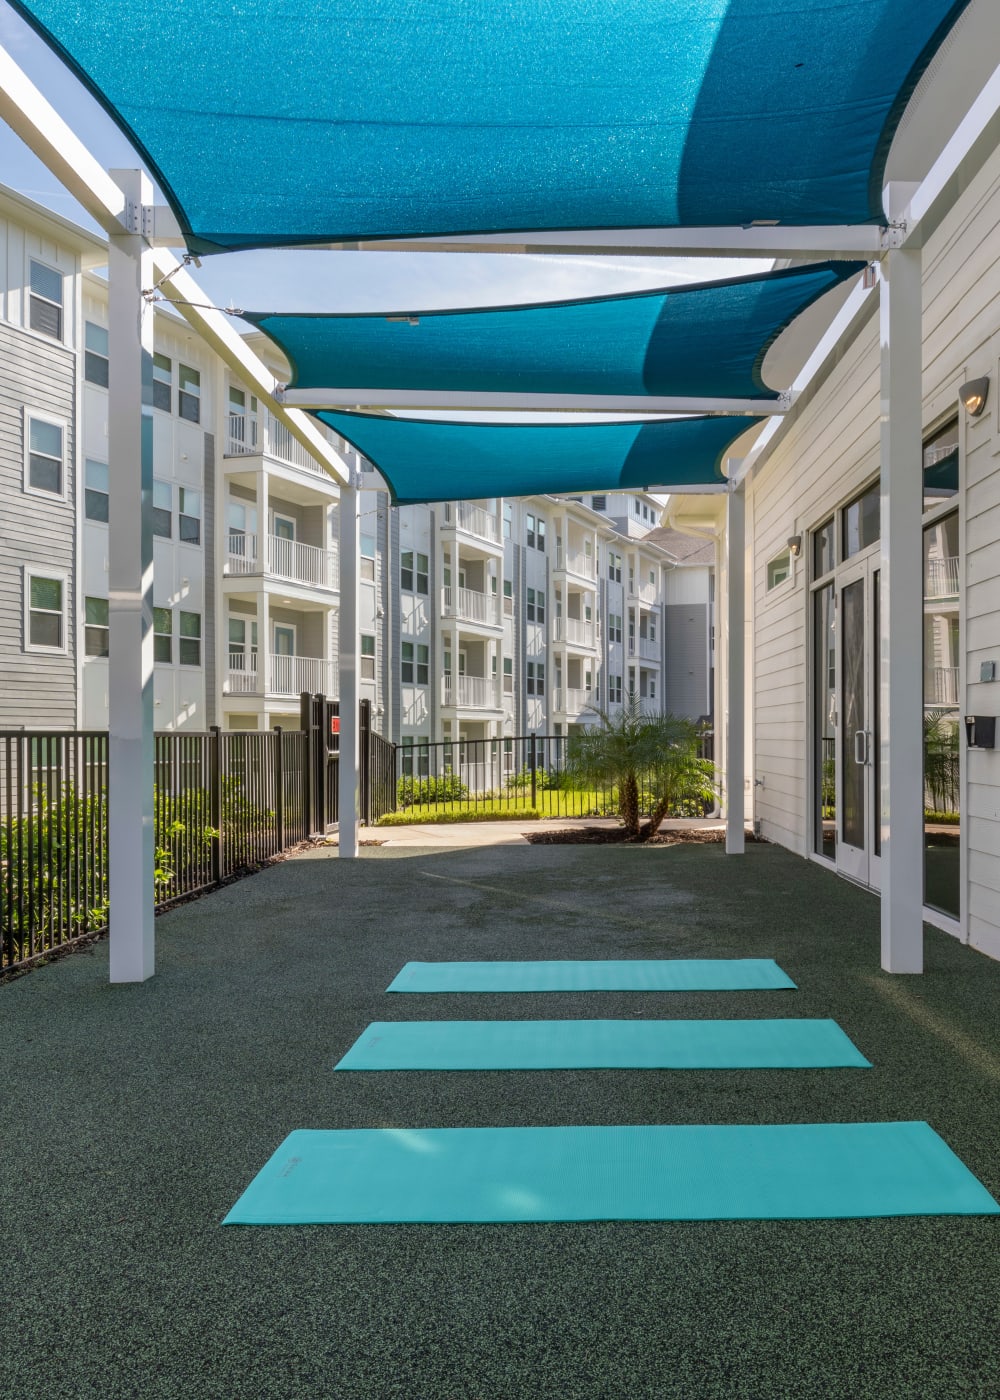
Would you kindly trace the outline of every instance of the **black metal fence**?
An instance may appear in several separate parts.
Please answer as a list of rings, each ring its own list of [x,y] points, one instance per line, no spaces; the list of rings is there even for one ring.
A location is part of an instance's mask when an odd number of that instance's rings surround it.
[[[397,810],[412,810],[415,821],[433,812],[470,813],[473,817],[496,809],[499,814],[525,809],[538,810],[543,816],[572,817],[615,815],[618,810],[618,792],[611,783],[583,789],[571,779],[568,770],[568,750],[571,740],[566,736],[537,735],[422,743],[397,747]],[[655,795],[647,782],[640,783],[640,811],[647,816],[655,804]],[[714,740],[711,730],[701,735],[700,757],[713,760]],[[701,805],[684,815],[703,816]]]
[[[108,914],[108,735],[100,731],[0,733],[0,970],[8,970],[106,927]],[[160,733],[154,738],[154,877],[157,907],[208,888],[253,867],[306,837],[311,831],[306,802],[307,735],[297,732],[222,732],[216,728],[206,733]]]

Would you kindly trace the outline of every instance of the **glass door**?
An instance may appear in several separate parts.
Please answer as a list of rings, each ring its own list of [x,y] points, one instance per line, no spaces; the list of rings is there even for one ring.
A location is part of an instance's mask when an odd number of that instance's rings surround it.
[[[877,560],[868,559],[840,572],[836,582],[838,601],[836,623],[838,642],[836,766],[837,770],[837,830],[836,859],[838,871],[875,888],[879,882],[879,760],[878,581]]]

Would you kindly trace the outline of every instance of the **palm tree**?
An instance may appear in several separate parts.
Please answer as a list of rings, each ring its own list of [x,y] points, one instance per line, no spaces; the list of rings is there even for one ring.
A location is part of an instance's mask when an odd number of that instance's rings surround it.
[[[620,712],[613,717],[597,709],[599,724],[573,736],[568,747],[567,773],[580,786],[610,783],[617,789],[619,813],[629,840],[644,841],[656,833],[665,817],[684,801],[709,804],[714,798],[714,764],[700,757],[700,731],[693,721],[668,714],[653,716],[643,714],[638,697],[630,692]],[[645,785],[650,791],[653,806],[647,823],[640,822],[640,790]]]

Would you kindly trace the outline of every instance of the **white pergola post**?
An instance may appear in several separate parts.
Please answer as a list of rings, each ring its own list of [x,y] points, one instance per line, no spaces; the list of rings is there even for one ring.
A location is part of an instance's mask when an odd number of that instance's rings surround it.
[[[892,250],[882,259],[880,288],[881,418],[881,544],[879,605],[881,896],[881,963],[886,972],[919,974],[923,969],[923,626],[922,514],[921,253],[917,247]]]
[[[108,256],[109,306],[109,388],[108,411],[109,461],[109,835],[110,979],[113,983],[142,982],[154,973],[153,662],[153,547],[152,518],[153,443],[152,394],[153,316],[141,293],[154,282],[152,254],[141,235],[142,206],[152,204],[152,183],[139,171],[111,171],[127,198],[125,225],[134,231],[110,234]]]
[[[359,494],[353,469],[350,483],[340,486],[339,520],[340,602],[338,636],[340,733],[339,739],[338,788],[338,854],[340,858],[355,858],[358,853],[358,824],[360,808],[358,658],[359,635],[358,590],[358,563],[360,548]]]
[[[731,855],[745,853],[745,499],[745,488],[741,485],[730,490],[727,496],[726,542],[727,556],[727,691],[726,716],[726,852]]]

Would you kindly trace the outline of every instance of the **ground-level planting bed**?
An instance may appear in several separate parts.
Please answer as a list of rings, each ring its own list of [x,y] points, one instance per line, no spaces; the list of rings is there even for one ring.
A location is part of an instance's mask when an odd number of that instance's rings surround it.
[[[720,829],[690,828],[662,829],[650,837],[633,837],[622,827],[606,827],[581,826],[554,830],[524,832],[525,840],[535,845],[591,844],[666,845],[689,844],[725,844],[726,832]],[[757,842],[758,838],[748,831],[744,839],[749,843]]]

